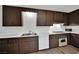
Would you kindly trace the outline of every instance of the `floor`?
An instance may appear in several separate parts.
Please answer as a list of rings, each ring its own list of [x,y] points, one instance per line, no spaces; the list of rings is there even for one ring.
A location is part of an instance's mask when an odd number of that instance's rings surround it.
[[[42,51],[39,51],[32,54],[79,54],[79,49],[73,46],[69,45],[67,45],[67,46],[55,48]]]

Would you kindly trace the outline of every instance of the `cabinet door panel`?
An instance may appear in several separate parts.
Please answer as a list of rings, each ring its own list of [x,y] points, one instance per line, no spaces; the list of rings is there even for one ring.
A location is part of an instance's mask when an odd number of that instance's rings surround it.
[[[19,8],[15,7],[5,6],[3,6],[3,26],[22,26],[22,25],[21,12]]]
[[[68,26],[69,24],[69,14],[68,13],[64,13],[64,26]]]
[[[49,36],[49,46],[50,48],[54,48],[58,47],[58,43],[59,39],[58,41],[58,36],[51,35],[53,36]]]
[[[34,52],[38,50],[38,42],[37,37],[30,37],[32,38],[28,37],[30,38],[20,38],[19,43],[20,49],[20,53],[29,53]],[[34,39],[34,40],[33,41],[33,39]]]
[[[50,11],[47,11],[46,18],[46,22],[47,26],[52,26],[53,24],[54,16],[54,12]]]
[[[79,48],[79,35],[77,34],[72,34],[71,37],[71,43],[74,47],[75,46]]]
[[[60,12],[55,12],[54,19],[54,23],[64,23],[64,14]]]
[[[75,10],[77,11],[74,11],[70,13],[69,14],[69,25],[79,25],[79,10]]]
[[[7,40],[5,39],[0,39],[0,54],[4,54],[8,53],[7,48],[8,50],[7,45]]]
[[[45,26],[46,24],[46,12],[41,10],[42,11],[38,11],[37,23],[37,26]]]
[[[10,38],[12,39],[8,39],[8,53],[14,54],[12,53],[16,54],[14,53],[19,53],[19,50],[18,39],[14,38]]]

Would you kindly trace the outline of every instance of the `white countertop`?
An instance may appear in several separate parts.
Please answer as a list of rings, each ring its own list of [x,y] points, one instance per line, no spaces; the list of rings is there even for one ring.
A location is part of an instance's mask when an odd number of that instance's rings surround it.
[[[2,35],[2,37],[0,34],[0,38],[4,38],[2,39],[7,38],[17,38],[28,37],[38,36],[40,35],[28,35],[24,36],[18,35],[14,35],[10,36],[6,35]],[[58,34],[65,34],[70,33],[79,34],[78,32],[63,32],[59,33],[49,33],[49,35]]]
[[[63,32],[59,33],[49,33],[49,35],[56,34],[65,34],[70,33],[79,34],[79,32]]]
[[[30,37],[39,36],[37,35],[27,35],[25,36],[0,36],[0,38],[4,38],[2,39],[7,38],[19,38],[26,37]]]

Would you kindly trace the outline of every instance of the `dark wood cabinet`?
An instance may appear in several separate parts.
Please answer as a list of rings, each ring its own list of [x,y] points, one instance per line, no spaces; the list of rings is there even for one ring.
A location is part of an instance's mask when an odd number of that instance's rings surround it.
[[[5,39],[1,39],[0,42],[0,54],[4,54],[8,53],[7,49],[8,50],[7,44],[8,46],[7,42],[9,42]]]
[[[46,24],[46,12],[42,10],[39,10],[37,16],[37,26],[45,26]]]
[[[37,22],[37,26],[49,26],[53,25],[53,23],[54,13],[51,11],[40,10],[39,9],[38,13],[37,17],[38,15]]]
[[[28,37],[16,38],[8,38],[0,39],[0,54],[19,54],[20,53],[21,54],[26,53],[30,53],[38,51],[38,37],[36,36],[32,37]]]
[[[48,26],[52,26],[53,25],[54,17],[54,12],[52,11],[47,11],[46,14],[46,25]]]
[[[74,25],[72,26],[77,25],[79,25],[79,10],[75,10],[77,11],[74,11],[70,13],[69,14],[69,25]]]
[[[55,48],[59,46],[59,40],[58,35],[49,35],[49,48]]]
[[[69,26],[69,13],[64,13],[64,17],[63,15],[64,19],[63,18],[64,21],[64,26]]]
[[[37,26],[52,26],[54,22],[55,23],[65,23],[63,24],[68,25],[68,14],[63,12],[50,11],[42,10],[40,11],[38,11],[38,15],[36,16],[38,16],[37,21]]]
[[[72,45],[79,48],[79,34],[71,34],[71,45]]]
[[[29,37],[25,38],[20,38],[19,41],[20,53],[30,53],[38,51],[38,42],[37,37]]]
[[[8,53],[13,53],[11,54],[15,53],[13,54],[19,53],[19,49],[18,38],[9,38],[8,41],[7,45],[8,49],[7,48]]]
[[[19,8],[10,6],[3,6],[3,26],[22,26],[22,25],[21,12]]]
[[[64,23],[65,26],[69,25],[68,20],[68,13],[60,12],[55,12],[54,15],[54,21],[52,22],[57,23]]]
[[[55,12],[54,17],[54,23],[64,23],[64,13],[59,12]]]
[[[71,34],[69,33],[67,33],[67,44],[70,45],[71,43]]]
[[[1,53],[6,54],[10,54],[8,53],[12,54],[10,53],[14,54],[12,53],[16,54],[14,53],[19,53],[18,43],[18,39],[14,38],[3,38],[5,39],[0,39],[0,54],[3,54]]]

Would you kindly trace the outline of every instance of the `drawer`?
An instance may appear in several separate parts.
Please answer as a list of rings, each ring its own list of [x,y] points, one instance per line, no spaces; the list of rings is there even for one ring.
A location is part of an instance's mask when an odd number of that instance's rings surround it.
[[[20,38],[19,41],[22,42],[33,41],[37,41],[37,37],[28,37],[26,38]]]

